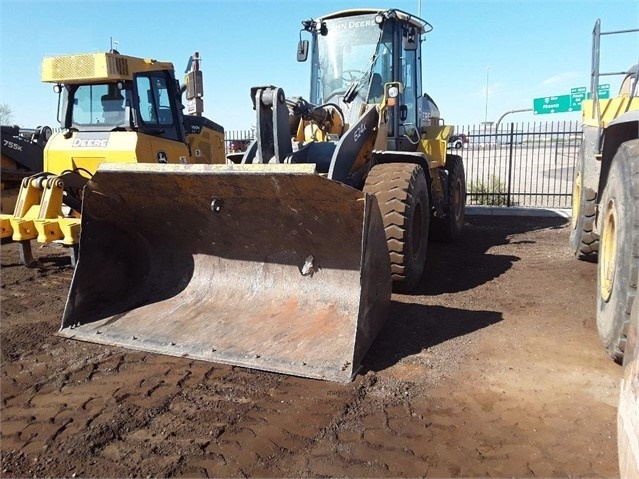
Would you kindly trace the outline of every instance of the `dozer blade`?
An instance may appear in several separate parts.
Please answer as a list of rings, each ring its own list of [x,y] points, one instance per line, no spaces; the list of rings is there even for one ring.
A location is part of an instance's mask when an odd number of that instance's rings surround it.
[[[307,377],[344,382],[351,380],[384,321],[391,296],[390,262],[382,222],[375,197],[317,175],[313,165],[151,165],[141,164],[103,164],[85,188],[79,254],[59,334],[69,338]]]

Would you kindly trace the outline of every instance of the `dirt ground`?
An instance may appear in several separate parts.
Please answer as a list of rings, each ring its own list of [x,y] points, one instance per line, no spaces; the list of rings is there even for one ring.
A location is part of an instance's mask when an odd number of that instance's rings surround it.
[[[606,356],[597,339],[595,323],[595,264],[576,261],[568,251],[568,222],[561,218],[470,217],[462,240],[454,245],[431,244],[426,273],[418,295],[394,295],[389,320],[364,361],[364,371],[350,384],[331,383],[85,343],[56,336],[73,271],[62,251],[53,246],[33,250],[43,260],[40,268],[31,270],[20,266],[15,244],[1,247],[1,477],[584,477],[613,477],[618,475],[615,415],[621,369]]]

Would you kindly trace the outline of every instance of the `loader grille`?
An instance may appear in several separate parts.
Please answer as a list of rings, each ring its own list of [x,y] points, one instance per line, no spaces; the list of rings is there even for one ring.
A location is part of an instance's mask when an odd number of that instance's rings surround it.
[[[62,82],[66,80],[89,79],[95,77],[95,57],[92,55],[72,55],[74,56],[57,57],[52,59],[51,72],[51,80]]]
[[[108,55],[108,74],[110,75],[114,74],[116,75],[129,76],[128,62],[125,58],[112,56]]]

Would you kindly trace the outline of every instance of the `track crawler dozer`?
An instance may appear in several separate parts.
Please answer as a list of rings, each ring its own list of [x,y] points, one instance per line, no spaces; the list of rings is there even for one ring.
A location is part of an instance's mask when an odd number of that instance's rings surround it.
[[[171,63],[126,56],[112,51],[108,53],[83,54],[43,58],[42,81],[55,83],[54,90],[61,95],[57,118],[64,129],[50,137],[44,149],[43,170],[22,180],[13,214],[2,214],[2,239],[19,242],[22,262],[31,267],[37,264],[31,252],[31,242],[46,243],[57,242],[69,247],[73,264],[75,264],[80,234],[82,189],[101,163],[225,163],[223,127],[202,116],[202,87],[198,53],[192,59],[184,88],[179,86]],[[183,90],[187,93],[189,115],[183,115],[181,97]]]
[[[350,10],[303,22],[303,30],[313,37],[298,44],[298,60],[306,60],[311,51],[311,102],[299,97],[287,98],[280,87],[252,87],[251,96],[256,114],[256,136],[238,164],[204,166],[182,165],[163,170],[154,165],[102,165],[86,187],[80,254],[59,334],[78,339],[327,380],[348,381],[358,372],[365,354],[384,323],[392,291],[413,292],[422,277],[429,235],[453,240],[462,230],[466,190],[462,158],[446,154],[450,126],[445,126],[432,99],[421,92],[421,36],[431,28],[427,22],[398,10]]]

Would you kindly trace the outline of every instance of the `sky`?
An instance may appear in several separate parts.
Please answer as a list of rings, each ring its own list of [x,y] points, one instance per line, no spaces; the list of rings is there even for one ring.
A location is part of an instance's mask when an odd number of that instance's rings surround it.
[[[204,115],[230,130],[246,130],[256,124],[249,91],[252,86],[275,85],[283,88],[287,96],[309,96],[310,63],[297,63],[296,50],[302,20],[319,17],[336,11],[358,7],[395,8],[418,14],[434,26],[422,46],[422,73],[424,89],[435,100],[447,124],[470,125],[503,117],[506,122],[580,120],[579,112],[537,115],[530,112],[507,113],[518,109],[532,109],[534,98],[570,94],[572,88],[590,86],[592,28],[599,17],[603,32],[639,28],[639,0],[462,0],[395,0],[388,4],[366,0],[281,0],[263,1],[253,0],[163,1],[141,0],[112,1],[0,0],[0,48],[1,64],[0,103],[8,105],[12,112],[11,123],[27,128],[45,125],[57,127],[57,98],[52,85],[40,82],[42,58],[48,56],[109,51],[112,39],[121,54],[172,62],[181,81],[190,55],[199,51],[204,81]],[[603,37],[601,71],[623,71],[639,61],[639,33]],[[621,77],[606,77],[599,83],[609,83],[612,95],[619,87]]]

